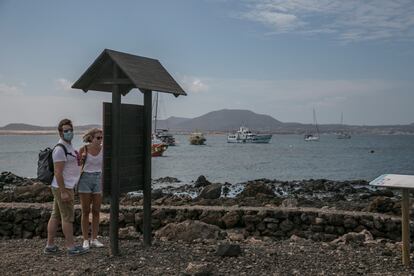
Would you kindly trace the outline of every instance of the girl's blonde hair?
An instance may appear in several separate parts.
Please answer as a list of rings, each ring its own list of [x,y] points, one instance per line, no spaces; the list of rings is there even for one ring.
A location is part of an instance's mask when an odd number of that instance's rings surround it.
[[[102,129],[98,128],[94,128],[89,130],[83,135],[83,142],[87,143],[91,143],[97,133],[101,133],[103,132]]]

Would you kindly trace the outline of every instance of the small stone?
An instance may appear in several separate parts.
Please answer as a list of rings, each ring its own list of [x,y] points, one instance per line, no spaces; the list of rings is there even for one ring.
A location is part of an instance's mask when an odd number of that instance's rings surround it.
[[[220,244],[217,249],[216,254],[216,255],[224,257],[226,256],[231,257],[235,257],[239,256],[242,252],[240,246],[241,245],[233,244]]]
[[[195,262],[190,262],[184,272],[190,275],[205,276],[213,275],[213,271],[212,267],[209,263]]]

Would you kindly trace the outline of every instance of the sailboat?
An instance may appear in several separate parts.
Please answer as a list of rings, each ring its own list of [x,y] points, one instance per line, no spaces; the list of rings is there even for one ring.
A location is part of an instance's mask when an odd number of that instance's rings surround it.
[[[154,134],[155,138],[159,139],[160,141],[164,143],[168,146],[174,146],[177,144],[176,143],[175,139],[171,133],[169,133],[168,129],[158,129],[157,127],[157,123],[158,103],[158,91],[156,94],[156,106],[154,120]]]
[[[304,140],[307,141],[319,141],[320,138],[318,126],[316,118],[316,113],[314,108],[313,110],[313,119],[315,126],[316,133],[309,133],[304,136]]]
[[[351,136],[348,131],[347,133],[344,129],[343,124],[343,113],[341,113],[341,129],[338,133],[337,135],[337,139],[350,139],[351,137]]]
[[[157,157],[162,156],[165,151],[166,151],[168,147],[169,146],[156,136],[157,132],[156,133],[157,128],[157,123],[158,103],[158,91],[156,94],[156,106],[154,120],[154,128],[155,132],[152,136],[151,145],[151,151],[152,157]]]

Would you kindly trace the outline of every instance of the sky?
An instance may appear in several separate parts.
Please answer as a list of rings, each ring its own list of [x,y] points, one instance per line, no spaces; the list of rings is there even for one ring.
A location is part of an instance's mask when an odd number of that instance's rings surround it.
[[[339,123],[343,112],[344,124],[363,125],[405,124],[414,123],[414,1],[409,0],[203,0],[82,1],[40,0],[34,1],[0,0],[0,127],[10,123],[25,123],[53,127],[61,118],[69,117],[78,125],[102,122],[102,102],[111,100],[110,93],[90,91],[86,93],[70,88],[101,52],[106,48],[159,60],[189,95],[176,98],[169,94],[160,94],[159,119],[172,116],[191,118],[219,109],[246,109],[261,114],[267,114],[283,122],[313,123],[312,110],[316,110],[318,122],[322,124]],[[126,103],[143,104],[142,93],[135,89],[121,100]]]

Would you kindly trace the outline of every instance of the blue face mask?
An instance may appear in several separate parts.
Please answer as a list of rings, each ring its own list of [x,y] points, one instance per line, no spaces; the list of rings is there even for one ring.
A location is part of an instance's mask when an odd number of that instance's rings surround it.
[[[70,132],[64,132],[63,135],[63,139],[70,142],[73,138],[74,137],[74,133],[72,131]]]

